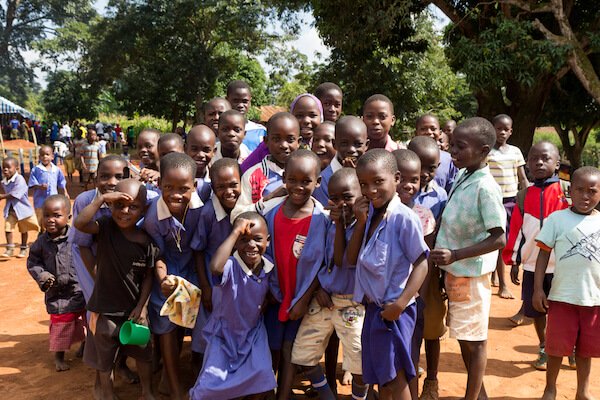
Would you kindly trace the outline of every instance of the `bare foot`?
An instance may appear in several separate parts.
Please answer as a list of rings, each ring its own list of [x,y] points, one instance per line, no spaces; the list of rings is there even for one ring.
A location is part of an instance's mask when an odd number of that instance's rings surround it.
[[[580,393],[576,393],[576,400],[594,400],[594,398],[589,391],[588,392]]]
[[[501,287],[499,290],[498,294],[500,298],[507,299],[512,299],[516,298],[514,296],[507,287]]]
[[[61,372],[66,371],[70,369],[70,367],[68,363],[63,360],[65,359],[59,360],[60,359],[55,359],[55,367],[57,372]]]
[[[508,319],[515,325],[513,326],[519,326],[523,324],[524,320],[524,315],[522,311],[519,311],[518,313]]]
[[[128,368],[126,364],[123,364],[115,366],[115,371],[117,375],[128,383],[131,384],[136,384],[140,382],[139,377],[139,376]]]
[[[552,389],[546,387],[545,389],[542,397],[541,400],[555,400],[556,398],[556,388]]]
[[[342,385],[351,385],[352,383],[352,374],[348,371],[344,371],[344,374],[342,380]]]
[[[165,369],[163,367],[161,374],[161,378],[159,382],[158,388],[158,392],[163,395],[170,395],[170,388],[169,381],[168,381]]]

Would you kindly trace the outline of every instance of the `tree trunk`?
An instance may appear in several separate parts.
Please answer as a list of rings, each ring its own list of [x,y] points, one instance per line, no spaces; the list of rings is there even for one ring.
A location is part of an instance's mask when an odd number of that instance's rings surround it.
[[[576,126],[568,126],[565,128],[559,125],[554,126],[559,135],[565,154],[570,163],[573,168],[579,168],[582,164],[582,154],[586,144],[589,135],[596,125],[597,126],[600,121],[594,121],[582,127],[578,131]],[[575,143],[571,144],[569,134],[572,131]]]
[[[11,0],[6,5],[6,9],[5,24],[2,30],[1,38],[0,43],[0,55],[3,59],[7,59],[9,57],[8,50],[11,39],[12,32],[14,20],[16,16],[16,12],[18,7],[21,0]]]

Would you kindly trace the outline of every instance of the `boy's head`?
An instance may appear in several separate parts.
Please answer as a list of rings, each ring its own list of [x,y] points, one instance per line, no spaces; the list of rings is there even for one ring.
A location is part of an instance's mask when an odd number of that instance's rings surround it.
[[[413,151],[406,149],[400,149],[392,152],[396,160],[399,172],[400,172],[400,181],[397,187],[397,192],[402,202],[407,205],[411,204],[415,195],[419,192],[420,188],[421,162],[419,156]]]
[[[219,120],[218,137],[221,143],[222,152],[230,153],[236,153],[245,137],[245,130],[246,120],[245,115],[234,109],[225,112],[220,116]]]
[[[333,158],[336,154],[336,151],[334,147],[335,139],[335,123],[330,121],[325,121],[315,130],[311,149],[321,159],[321,170],[324,170],[330,163]]]
[[[217,97],[212,99],[205,105],[204,110],[204,124],[210,128],[211,128],[215,135],[217,135],[218,129],[218,122],[221,114],[228,110],[232,109],[231,103],[224,98]]]
[[[96,189],[102,194],[109,192],[114,192],[119,181],[123,180],[124,176],[124,171],[127,166],[127,161],[122,156],[111,154],[99,160],[96,178]]]
[[[43,214],[42,223],[44,228],[50,237],[56,237],[62,234],[65,228],[68,224],[71,217],[71,205],[69,200],[66,196],[59,194],[53,195],[46,198],[42,206],[42,216]]]
[[[270,239],[266,222],[263,216],[256,212],[244,212],[235,219],[234,225],[242,223],[245,220],[250,222],[245,232],[239,236],[235,244],[235,248],[240,257],[249,268],[253,268],[257,266],[261,263],[263,255],[268,247]]]
[[[556,146],[552,143],[548,141],[540,141],[532,146],[528,153],[527,162],[527,166],[532,177],[536,180],[543,180],[552,177],[557,172],[560,165],[560,161],[559,152]]]
[[[429,136],[437,142],[439,138],[440,131],[440,127],[439,122],[437,117],[431,114],[426,114],[419,117],[416,122],[416,136]]]
[[[471,172],[481,168],[484,166],[488,154],[496,142],[496,136],[494,127],[487,119],[479,117],[474,117],[466,120],[458,124],[454,132],[454,138],[451,152],[453,162],[457,168],[466,168]]]
[[[145,187],[140,181],[133,179],[125,179],[116,184],[116,191],[127,194],[134,200],[130,201],[126,201],[122,200],[116,201],[110,204],[111,213],[113,220],[120,229],[127,230],[134,229],[137,223],[145,213],[147,197],[147,192]]]
[[[343,93],[340,87],[334,83],[330,82],[326,82],[319,85],[315,90],[315,96],[321,101],[323,109],[323,117],[324,121],[330,121],[335,123],[340,117],[342,112],[343,97]]]
[[[438,141],[438,145],[439,149],[447,152],[450,146],[450,141],[449,137],[444,131],[440,131],[440,133]]]
[[[369,97],[363,105],[362,116],[363,120],[367,127],[368,137],[370,141],[385,141],[392,127],[395,123],[396,119],[394,112],[394,105],[388,97],[382,94],[376,94]]]
[[[425,136],[417,136],[410,141],[408,145],[408,149],[415,153],[419,157],[421,165],[421,172],[420,181],[421,187],[426,186],[430,181],[434,179],[437,170],[440,164],[440,151],[438,145],[431,137]]]
[[[457,124],[456,121],[451,119],[452,120],[448,120],[443,124],[442,131],[449,137],[447,138],[452,139],[452,135],[454,130],[455,129]]]
[[[98,140],[97,133],[95,129],[96,128],[88,128],[87,137],[88,144],[92,144],[96,142]]]
[[[396,159],[393,154],[384,149],[373,149],[366,152],[363,156],[358,159],[356,170],[361,188],[362,195],[366,197],[372,204],[375,209],[380,209],[387,206],[396,193],[396,189],[400,181],[400,174],[398,170]]]
[[[183,153],[174,152],[166,155],[161,159],[160,166],[160,181],[159,181],[162,197],[172,215],[180,217],[184,214],[195,190],[196,163],[192,158]]]
[[[360,118],[353,116],[344,116],[336,123],[335,130],[335,141],[334,145],[337,152],[338,161],[344,166],[354,168],[358,159],[367,151],[369,145],[368,130],[367,126]]]
[[[496,134],[496,146],[498,147],[504,145],[512,134],[512,129],[513,121],[511,117],[505,114],[499,114],[492,119],[492,123],[494,127]]]
[[[329,200],[337,207],[343,207],[343,217],[347,224],[354,219],[353,207],[355,202],[361,195],[360,185],[358,179],[355,168],[342,168],[335,172],[331,177],[328,183],[328,188]]]
[[[151,128],[144,128],[139,134],[137,138],[137,152],[144,167],[152,167],[156,168],[156,164],[159,158],[158,149],[158,144],[161,134],[159,130]]]
[[[574,172],[571,178],[571,185],[570,190],[572,202],[572,210],[579,214],[591,214],[600,201],[600,170],[594,167],[588,166],[586,167],[581,167]]]
[[[3,159],[2,164],[3,175],[6,179],[10,179],[11,178],[17,173],[18,163],[17,159],[13,157],[7,157]]]
[[[50,146],[46,145],[42,145],[39,150],[39,160],[42,165],[46,166],[50,165],[53,159],[53,150]]]
[[[235,80],[230,82],[227,86],[226,93],[226,99],[230,104],[232,109],[236,110],[244,115],[246,115],[251,105],[251,101],[252,97],[251,92],[249,85],[245,82],[240,80]]]
[[[323,119],[323,110],[322,105],[319,99],[313,95],[308,93],[297,96],[291,104],[290,111],[298,121],[300,128],[300,134],[304,143],[310,143],[314,135],[314,131],[321,123]]]
[[[267,124],[267,135],[265,139],[268,148],[273,162],[283,169],[291,153],[298,149],[299,145],[300,131],[298,122],[292,114],[287,112],[280,112],[273,115],[269,120]]]
[[[228,213],[234,208],[241,193],[241,178],[240,167],[237,160],[229,158],[221,158],[214,163],[209,170],[212,190],[222,206]]]
[[[173,152],[184,153],[184,142],[182,138],[179,134],[175,133],[168,133],[161,136],[158,142],[157,147],[160,160],[166,155]]]
[[[190,129],[187,136],[185,148],[185,153],[193,159],[196,163],[197,169],[196,174],[196,178],[203,178],[206,174],[208,165],[214,156],[216,140],[215,133],[208,127],[204,125],[196,125]]]
[[[303,149],[299,149],[291,154],[286,165],[283,180],[288,193],[288,199],[295,207],[301,207],[309,201],[314,191],[319,184],[321,179],[320,174],[320,160],[316,154],[309,150]]]

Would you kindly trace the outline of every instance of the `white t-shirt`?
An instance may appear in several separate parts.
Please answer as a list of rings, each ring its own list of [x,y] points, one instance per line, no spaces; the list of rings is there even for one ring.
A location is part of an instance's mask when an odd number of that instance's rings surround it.
[[[63,125],[59,132],[59,136],[62,138],[68,137],[69,139],[72,135],[71,130],[69,126],[65,124],[66,125]]]
[[[97,122],[95,126],[97,135],[99,136],[103,134],[104,132],[104,126],[101,122]]]

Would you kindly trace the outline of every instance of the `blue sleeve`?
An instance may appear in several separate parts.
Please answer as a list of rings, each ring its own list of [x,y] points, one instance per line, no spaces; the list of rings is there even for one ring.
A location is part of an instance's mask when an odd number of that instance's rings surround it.
[[[61,189],[65,189],[66,187],[66,180],[62,170],[59,169],[58,171],[57,180],[57,188]]]
[[[143,228],[153,240],[160,250],[160,255],[163,255],[165,248],[165,242],[160,232],[159,225],[158,221],[156,217],[156,209],[153,207],[151,207],[145,217],[143,224]]]
[[[36,165],[31,172],[29,179],[28,186],[29,187],[37,186],[40,185],[39,180],[37,175],[39,170]]]
[[[414,212],[411,212],[400,215],[402,219],[398,225],[398,239],[403,252],[411,264],[414,264],[421,255],[429,256],[429,248],[425,242],[420,222],[417,216]]]

